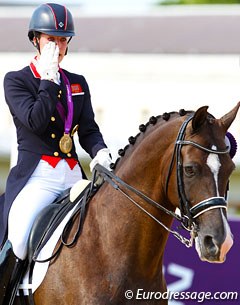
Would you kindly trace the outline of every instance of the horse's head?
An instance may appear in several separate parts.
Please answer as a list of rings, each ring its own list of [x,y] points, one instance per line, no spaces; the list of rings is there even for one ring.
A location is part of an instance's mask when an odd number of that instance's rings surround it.
[[[128,190],[129,194],[124,193],[121,199],[124,203],[122,208],[126,208],[125,202],[126,198],[133,203],[155,221],[143,222],[140,213],[134,214],[137,221],[138,229],[144,227],[144,232],[148,229],[149,234],[153,239],[158,237],[163,245],[166,241],[168,236],[163,234],[163,229],[172,233],[187,246],[193,245],[191,240],[195,239],[195,243],[200,259],[211,262],[223,262],[227,253],[233,244],[232,235],[227,220],[227,203],[226,198],[230,176],[235,167],[231,157],[229,143],[226,139],[227,132],[237,114],[240,105],[240,101],[234,109],[219,119],[215,118],[207,112],[208,107],[201,107],[195,112],[182,110],[178,112],[165,113],[161,116],[151,117],[147,125],[140,125],[140,133],[135,137],[129,137],[129,145],[119,151],[120,157],[114,165],[115,172],[118,178],[113,174],[112,178],[116,180],[124,190]],[[190,231],[192,238],[188,240],[182,236],[179,232],[169,229],[173,217],[180,221],[184,227]],[[156,232],[156,222],[164,228]],[[175,208],[180,208],[181,216],[174,212]],[[119,190],[120,186],[114,184],[114,188]],[[141,199],[141,204],[137,203],[137,199]],[[131,215],[128,210],[126,215]]]
[[[182,215],[186,216],[189,228],[195,227],[195,243],[197,251],[201,260],[212,262],[223,262],[227,253],[231,247],[233,243],[232,235],[227,220],[226,212],[227,204],[225,199],[228,187],[229,178],[234,168],[234,164],[229,154],[229,150],[225,139],[227,131],[235,118],[240,104],[238,104],[233,110],[219,119],[216,119],[206,111],[208,107],[201,107],[191,116],[185,120],[179,132],[175,147],[175,151],[177,171],[177,179],[178,195],[180,198],[180,208]]]

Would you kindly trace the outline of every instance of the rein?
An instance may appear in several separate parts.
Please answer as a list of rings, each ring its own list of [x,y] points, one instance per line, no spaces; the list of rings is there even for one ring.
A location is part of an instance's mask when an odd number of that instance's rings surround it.
[[[180,205],[180,216],[174,212],[167,209],[140,191],[125,182],[110,171],[98,164],[94,167],[94,176],[95,178],[97,173],[116,190],[117,190],[146,214],[170,233],[171,233],[187,247],[192,247],[194,239],[197,235],[198,230],[195,219],[203,213],[209,210],[217,208],[227,208],[227,203],[224,197],[212,197],[202,201],[192,207],[187,199],[184,188],[183,177],[183,168],[181,154],[181,150],[184,145],[191,145],[208,153],[221,154],[225,154],[230,152],[230,147],[228,147],[224,150],[220,150],[207,148],[195,142],[187,140],[184,140],[187,126],[189,122],[193,119],[193,114],[184,121],[179,130],[174,149],[166,181],[166,195],[170,177],[173,167],[175,159],[176,157],[177,171],[177,182]],[[120,187],[128,189],[146,202],[181,222],[182,227],[186,230],[190,232],[190,239],[187,239],[178,232],[169,228],[146,210]]]
[[[157,208],[181,222],[183,221],[182,217],[175,213],[167,209],[149,197],[144,194],[140,191],[131,186],[122,180],[117,176],[107,169],[99,164],[94,167],[94,176],[97,173],[116,190],[117,190],[128,199],[133,203],[146,214],[160,225],[170,233],[171,233],[187,247],[191,247],[193,244],[193,240],[196,233],[194,229],[192,229],[191,234],[191,238],[187,239],[178,232],[169,228],[160,221],[146,210],[136,201],[124,191],[121,187],[122,186],[131,191],[139,197],[148,203]]]

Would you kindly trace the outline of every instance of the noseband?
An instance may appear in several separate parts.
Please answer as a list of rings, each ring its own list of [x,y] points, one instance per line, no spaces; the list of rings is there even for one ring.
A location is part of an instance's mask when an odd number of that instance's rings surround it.
[[[187,126],[189,122],[193,119],[193,115],[185,120],[180,128],[176,141],[166,181],[166,195],[167,193],[168,184],[176,157],[177,171],[177,179],[178,193],[180,204],[180,216],[166,208],[150,198],[140,191],[126,183],[110,171],[98,164],[95,166],[93,174],[93,180],[92,185],[97,179],[97,173],[115,189],[119,191],[127,198],[145,213],[169,232],[171,233],[184,244],[188,247],[192,247],[193,240],[197,233],[197,227],[195,221],[195,219],[205,212],[217,208],[227,208],[227,203],[224,197],[212,197],[202,201],[192,207],[187,199],[185,192],[183,180],[183,168],[181,154],[181,150],[184,145],[191,145],[209,153],[220,154],[224,154],[229,153],[231,147],[228,147],[224,150],[209,149],[195,142],[184,140]],[[182,227],[191,232],[191,238],[187,239],[178,232],[169,228],[147,211],[128,194],[122,189],[122,187],[126,188],[148,203],[157,208],[181,222]]]

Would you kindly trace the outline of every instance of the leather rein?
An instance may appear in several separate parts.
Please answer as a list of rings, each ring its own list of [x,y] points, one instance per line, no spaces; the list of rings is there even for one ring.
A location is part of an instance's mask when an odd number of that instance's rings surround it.
[[[97,175],[99,175],[116,190],[117,190],[146,214],[174,236],[187,247],[192,247],[194,238],[197,236],[197,226],[195,220],[201,214],[209,210],[217,208],[227,208],[227,203],[224,197],[212,197],[202,201],[191,207],[185,193],[183,179],[183,166],[181,160],[181,150],[184,145],[192,145],[204,151],[215,154],[224,154],[229,153],[231,147],[227,147],[225,150],[209,149],[195,142],[184,140],[187,126],[189,122],[193,119],[193,114],[183,122],[183,123],[179,130],[174,149],[168,173],[166,184],[166,195],[169,180],[175,160],[177,165],[177,177],[178,193],[180,205],[180,215],[167,209],[137,189],[126,183],[112,172],[99,164],[95,166],[93,174],[93,181],[97,181]],[[124,188],[135,194],[146,202],[158,209],[171,216],[180,222],[182,227],[186,230],[190,232],[190,237],[189,239],[185,237],[177,231],[169,228],[144,208],[128,194],[122,189]]]

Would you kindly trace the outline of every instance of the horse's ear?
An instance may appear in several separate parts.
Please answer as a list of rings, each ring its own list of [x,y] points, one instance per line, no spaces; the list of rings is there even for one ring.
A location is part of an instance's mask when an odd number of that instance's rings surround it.
[[[207,117],[207,112],[208,106],[202,106],[204,107],[200,107],[195,113],[192,120],[192,127],[194,131],[198,130],[203,124],[205,121]]]
[[[225,132],[227,132],[228,128],[229,128],[236,117],[238,111],[240,106],[240,102],[238,102],[238,104],[229,112],[220,118],[220,122],[223,127]]]

